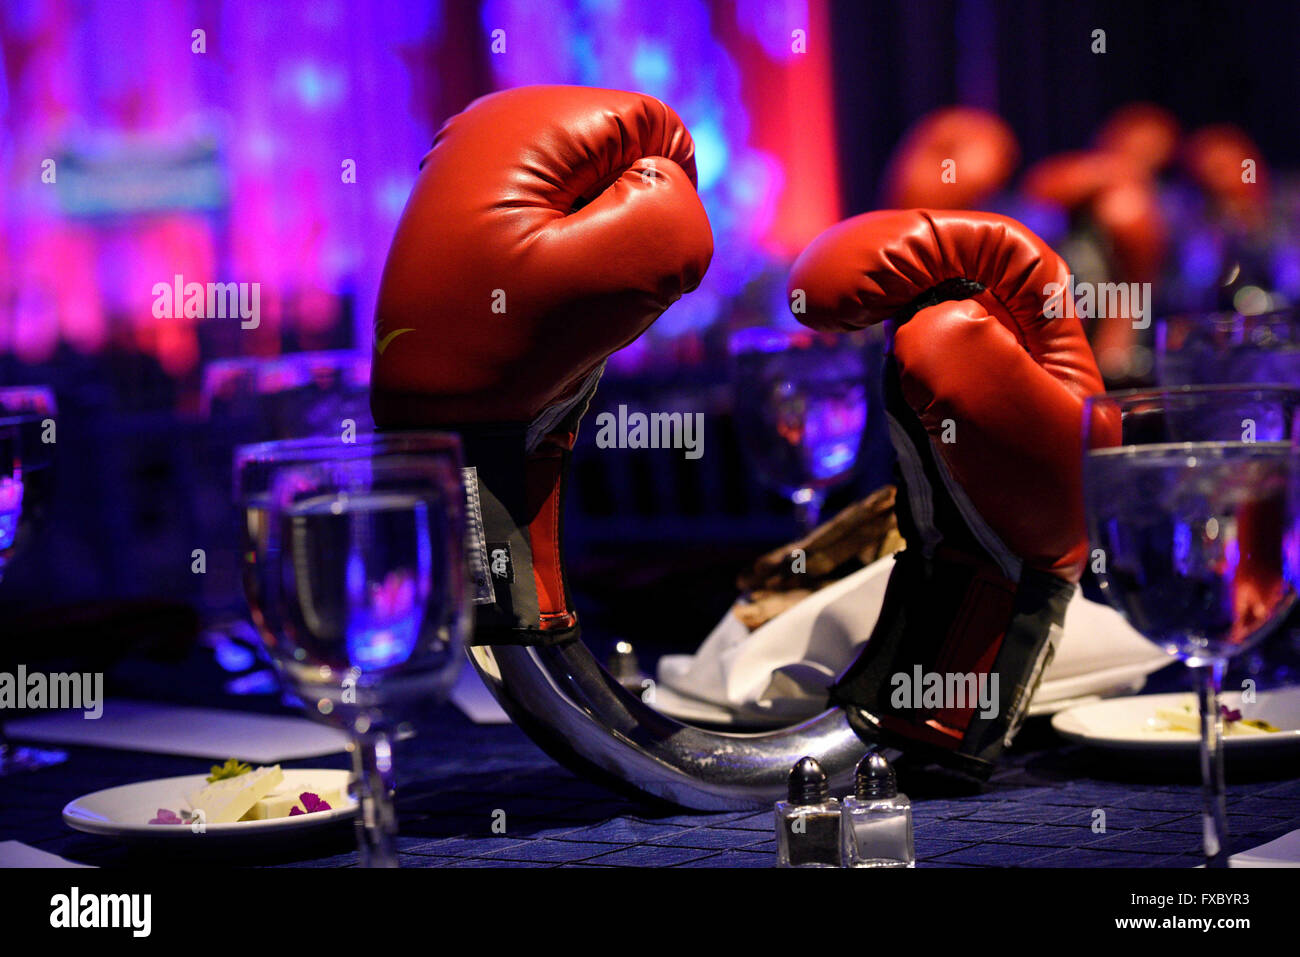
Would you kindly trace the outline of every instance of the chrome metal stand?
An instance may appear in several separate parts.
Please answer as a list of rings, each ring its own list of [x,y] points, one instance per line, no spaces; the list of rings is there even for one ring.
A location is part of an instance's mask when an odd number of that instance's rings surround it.
[[[469,656],[488,687],[511,718],[551,756],[574,771],[617,789],[692,809],[718,810],[766,807],[785,796],[790,768],[808,754],[820,761],[836,794],[850,790],[855,765],[867,749],[840,710],[829,711],[800,725],[766,733],[749,734],[714,732],[680,723],[660,713],[622,687],[579,640],[552,647],[474,646]]]

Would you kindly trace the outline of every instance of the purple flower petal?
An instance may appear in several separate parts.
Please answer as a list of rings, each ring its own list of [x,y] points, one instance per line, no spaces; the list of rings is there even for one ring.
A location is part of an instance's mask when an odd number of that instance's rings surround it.
[[[1240,710],[1232,709],[1225,705],[1221,705],[1221,714],[1224,720],[1231,722],[1242,720],[1242,714]]]
[[[310,792],[304,792],[300,794],[299,799],[306,813],[312,813],[331,810],[331,806],[320,798],[317,794]]]
[[[148,824],[155,825],[182,824],[185,822],[174,812],[164,808],[159,808],[157,811],[157,816],[149,821]]]
[[[292,817],[293,816],[301,815],[305,813],[300,807],[294,806],[290,811],[288,816]]]

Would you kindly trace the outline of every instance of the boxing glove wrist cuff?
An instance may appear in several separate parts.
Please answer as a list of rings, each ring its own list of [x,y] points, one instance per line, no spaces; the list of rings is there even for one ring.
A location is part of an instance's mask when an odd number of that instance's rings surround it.
[[[476,621],[472,643],[542,645],[577,639],[577,616],[572,612],[560,552],[562,489],[572,433],[553,434],[542,439],[531,452],[526,451],[529,430],[526,424],[473,425],[458,429],[468,464],[467,493],[470,517],[469,568],[475,591]]]
[[[860,737],[983,779],[988,777],[999,754],[1017,732],[1042,675],[1051,660],[1075,585],[1048,573],[1024,566],[1019,581],[1012,581],[988,558],[941,546],[928,558],[912,547],[897,556],[878,623],[858,659],[830,690],[831,703],[843,708]]]

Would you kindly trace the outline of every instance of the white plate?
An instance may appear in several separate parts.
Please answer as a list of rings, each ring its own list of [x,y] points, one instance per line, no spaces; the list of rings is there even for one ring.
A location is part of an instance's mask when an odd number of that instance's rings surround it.
[[[152,825],[148,823],[161,807],[178,813],[186,806],[185,795],[206,786],[206,775],[201,774],[152,780],[106,789],[82,796],[68,803],[61,812],[65,823],[72,828],[94,834],[128,840],[171,841],[244,838],[267,838],[329,826],[354,816],[357,805],[347,794],[349,775],[347,771],[332,769],[293,769],[283,771],[285,784],[305,790],[331,790],[337,788],[343,793],[343,806],[326,811],[269,820],[208,824],[203,832],[197,833],[187,825]]]
[[[1031,703],[1029,716],[1050,715],[1078,704],[1111,697],[1135,694],[1144,686],[1148,675],[1177,661],[1163,652],[1157,651],[1154,655],[1141,660],[1065,678],[1042,682]]]
[[[1057,713],[1052,719],[1054,729],[1070,740],[1108,749],[1161,753],[1195,753],[1199,746],[1199,735],[1191,732],[1165,731],[1153,727],[1157,707],[1176,708],[1189,704],[1195,707],[1195,695],[1188,693],[1141,695],[1082,705]],[[1280,729],[1277,733],[1241,736],[1224,736],[1226,752],[1280,754],[1286,752],[1300,752],[1300,686],[1257,693],[1256,702],[1242,706],[1240,692],[1221,695],[1222,703],[1230,708],[1241,710],[1244,718],[1265,720]]]

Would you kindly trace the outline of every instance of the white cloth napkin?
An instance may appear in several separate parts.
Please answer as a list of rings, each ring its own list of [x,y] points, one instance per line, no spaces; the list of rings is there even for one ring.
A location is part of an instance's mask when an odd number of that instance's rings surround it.
[[[729,611],[693,655],[668,655],[659,660],[657,706],[668,713],[694,720],[735,718],[766,723],[787,722],[812,717],[825,707],[826,689],[851,662],[876,625],[894,558],[890,555],[818,591],[751,632]],[[1035,703],[1079,695],[1089,676],[1102,673],[1116,675],[1127,671],[1140,676],[1167,664],[1169,659],[1138,634],[1113,610],[1075,595],[1067,610],[1063,637],[1035,698]]]
[[[223,760],[230,757],[263,764],[344,752],[349,741],[343,732],[302,718],[262,715],[203,708],[195,708],[120,700],[107,700],[101,718],[87,721],[80,711],[55,713],[6,723],[6,732],[13,740],[102,747]]]

